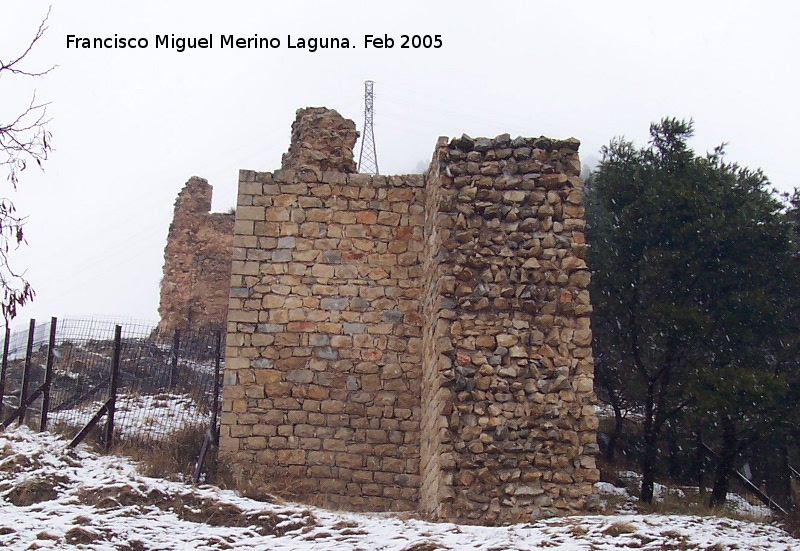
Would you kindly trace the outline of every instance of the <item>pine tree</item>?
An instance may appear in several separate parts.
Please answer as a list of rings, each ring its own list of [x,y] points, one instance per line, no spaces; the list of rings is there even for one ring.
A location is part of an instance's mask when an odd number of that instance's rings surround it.
[[[687,433],[696,425],[704,426],[704,434],[720,440],[712,503],[723,502],[736,458],[778,414],[790,390],[788,378],[777,361],[780,351],[792,338],[791,323],[787,323],[786,297],[797,276],[790,270],[791,228],[784,213],[784,205],[770,189],[764,174],[725,162],[723,146],[704,156],[697,156],[687,144],[693,133],[693,123],[669,118],[651,126],[649,147],[637,149],[630,141],[616,140],[603,149],[603,159],[588,188],[589,260],[594,271],[592,289],[598,381],[610,381],[616,393],[639,408],[642,415],[643,444],[640,460],[643,478],[641,500],[652,501],[658,446],[668,424]]]

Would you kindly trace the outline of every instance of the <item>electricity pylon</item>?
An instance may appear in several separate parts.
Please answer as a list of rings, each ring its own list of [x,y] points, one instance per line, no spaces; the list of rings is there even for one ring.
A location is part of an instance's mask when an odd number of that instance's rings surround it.
[[[374,102],[373,89],[374,82],[368,79],[365,83],[365,104],[363,133],[358,165],[358,172],[361,173],[374,175],[379,173],[375,143],[374,138],[373,117],[374,113],[373,102]]]

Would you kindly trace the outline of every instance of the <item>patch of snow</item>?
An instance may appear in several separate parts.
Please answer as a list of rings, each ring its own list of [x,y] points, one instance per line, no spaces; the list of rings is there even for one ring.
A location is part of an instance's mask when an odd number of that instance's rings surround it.
[[[413,549],[531,550],[545,548],[566,551],[583,550],[608,551],[629,547],[646,550],[726,548],[754,550],[800,550],[800,542],[776,526],[712,517],[623,514],[562,517],[502,527],[465,526],[448,523],[432,523],[397,515],[341,513],[289,503],[266,503],[249,500],[211,486],[192,487],[181,483],[141,476],[130,461],[116,456],[99,456],[82,447],[67,452],[65,440],[51,434],[35,433],[24,427],[0,433],[0,549],[109,550],[119,549],[208,551],[234,548],[238,551],[275,550],[352,550],[399,551]],[[20,490],[33,481],[49,481],[54,491],[27,505],[12,503],[20,500]],[[220,512],[210,524],[194,520],[192,516],[209,509]],[[614,493],[613,486],[599,484],[598,489]]]
[[[598,402],[595,406],[595,412],[597,417],[613,419],[615,416],[614,410],[610,403],[603,402]],[[623,408],[621,411],[621,415],[624,419],[635,420],[642,420],[644,416],[641,412],[631,409]]]
[[[664,499],[667,496],[672,495],[681,499],[686,497],[685,492],[679,488],[672,488],[658,483],[654,483],[653,494],[655,499],[660,500]],[[622,480],[627,482],[632,485],[639,487],[641,486],[642,475],[633,471],[620,471],[617,476]]]
[[[202,410],[188,394],[161,393],[154,395],[142,395],[127,393],[118,394],[116,402],[115,426],[117,430],[117,436],[124,439],[146,436],[151,440],[167,440],[177,431],[188,426],[207,425],[210,419],[210,414]],[[49,418],[54,422],[82,428],[102,406],[103,402],[96,401],[73,408],[51,413]]]
[[[623,497],[630,500],[631,496],[626,488],[621,488],[613,485],[613,484],[605,482],[599,482],[594,485],[600,495],[609,495]]]
[[[752,504],[740,495],[732,493],[728,493],[726,499],[727,501],[726,506],[730,507],[735,513],[742,515],[746,515],[754,518],[767,519],[772,516],[772,511],[767,507],[763,505]]]

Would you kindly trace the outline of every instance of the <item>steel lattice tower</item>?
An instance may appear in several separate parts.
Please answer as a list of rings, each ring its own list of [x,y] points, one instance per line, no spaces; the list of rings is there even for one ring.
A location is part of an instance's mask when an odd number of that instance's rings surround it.
[[[363,134],[362,139],[358,165],[358,172],[361,173],[374,175],[379,173],[375,143],[374,139],[373,116],[374,113],[373,104],[374,99],[373,92],[374,81],[368,80],[365,83],[365,104]]]

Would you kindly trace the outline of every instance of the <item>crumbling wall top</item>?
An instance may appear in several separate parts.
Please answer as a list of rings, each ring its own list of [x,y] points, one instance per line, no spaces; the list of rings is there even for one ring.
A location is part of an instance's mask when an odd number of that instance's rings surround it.
[[[227,314],[233,238],[234,215],[227,213],[210,213],[213,189],[206,179],[192,176],[180,191],[176,199],[173,220],[169,227],[165,250],[159,309],[160,320],[159,331],[216,329],[224,327]]]
[[[341,116],[337,111],[323,107],[308,107],[297,110],[295,120],[292,125],[291,143],[288,152],[282,156],[282,169],[330,171],[348,173],[355,173],[358,169],[353,157],[353,148],[359,135],[354,122]]]
[[[212,204],[212,187],[206,179],[196,176],[192,176],[179,193],[175,203],[175,208],[174,212],[176,216],[183,214],[209,214]]]

